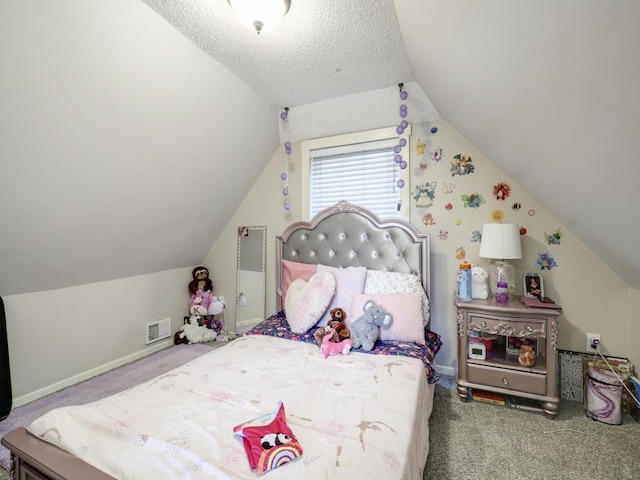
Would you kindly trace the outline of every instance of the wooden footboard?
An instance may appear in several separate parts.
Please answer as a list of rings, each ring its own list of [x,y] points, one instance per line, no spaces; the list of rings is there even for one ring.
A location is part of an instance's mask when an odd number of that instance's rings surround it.
[[[1,444],[11,451],[12,464],[10,473],[14,480],[114,480],[114,478],[53,445],[39,439],[27,432],[25,428],[19,428],[10,432],[2,438]]]

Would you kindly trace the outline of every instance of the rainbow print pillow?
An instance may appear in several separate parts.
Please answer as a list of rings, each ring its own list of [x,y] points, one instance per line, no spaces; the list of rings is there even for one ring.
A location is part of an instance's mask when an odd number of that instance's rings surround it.
[[[299,443],[286,423],[285,411],[282,402],[278,402],[275,412],[267,414],[234,427],[234,434],[241,438],[251,467],[259,475],[286,464],[296,459],[302,455],[303,451]]]

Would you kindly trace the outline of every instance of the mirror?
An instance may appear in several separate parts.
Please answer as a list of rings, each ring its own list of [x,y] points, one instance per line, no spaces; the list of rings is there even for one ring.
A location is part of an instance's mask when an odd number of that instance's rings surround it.
[[[238,228],[237,272],[236,297],[236,333],[242,333],[265,319],[266,271],[266,226],[244,226]]]

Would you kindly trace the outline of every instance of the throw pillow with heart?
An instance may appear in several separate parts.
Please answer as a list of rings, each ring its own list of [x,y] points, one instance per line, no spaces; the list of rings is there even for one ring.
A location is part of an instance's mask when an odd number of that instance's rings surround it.
[[[299,334],[305,333],[313,327],[322,316],[329,305],[334,295],[336,287],[336,282],[334,276],[329,272],[316,272],[307,283],[304,279],[296,279],[289,286],[285,300],[285,313],[292,332]]]

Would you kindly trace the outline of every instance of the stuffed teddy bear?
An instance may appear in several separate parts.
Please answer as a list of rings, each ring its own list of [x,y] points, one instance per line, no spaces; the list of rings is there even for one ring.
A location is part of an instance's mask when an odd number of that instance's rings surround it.
[[[335,343],[339,342],[339,338],[337,332],[331,327],[327,325],[323,327],[318,327],[314,333],[314,338],[317,345],[321,347],[323,339],[327,334],[331,333],[330,341],[335,342]]]
[[[335,343],[331,341],[332,335],[331,331],[323,337],[321,345],[320,350],[322,354],[325,359],[330,355],[336,355],[340,354],[347,355],[351,349],[353,344],[352,339],[346,339],[339,342]]]
[[[209,272],[207,268],[203,266],[198,266],[193,269],[192,274],[193,280],[189,283],[188,287],[190,295],[194,295],[200,289],[206,292],[212,292],[212,282],[209,276]]]
[[[330,314],[331,320],[329,320],[327,324],[334,329],[337,333],[340,341],[346,339],[350,337],[350,332],[346,325],[346,319],[347,315],[345,311],[341,308],[335,308],[330,310]]]
[[[215,340],[217,336],[217,331],[198,325],[199,315],[192,315],[182,327],[178,331],[174,336],[174,344],[185,343],[203,343]]]
[[[479,299],[488,299],[487,278],[487,273],[482,267],[476,266],[471,269],[472,281],[472,298]]]
[[[353,342],[353,348],[357,348],[361,347],[362,350],[368,351],[372,350],[374,344],[378,337],[378,327],[383,328],[388,328],[392,325],[393,321],[392,317],[387,313],[381,307],[371,300],[367,300],[363,307],[364,314],[351,323],[350,329],[351,337],[350,337]]]

